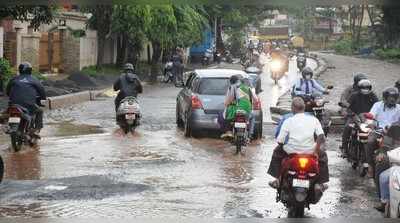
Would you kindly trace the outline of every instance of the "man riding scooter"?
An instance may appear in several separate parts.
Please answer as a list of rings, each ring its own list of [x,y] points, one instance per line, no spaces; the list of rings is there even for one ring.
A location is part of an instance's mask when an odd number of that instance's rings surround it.
[[[132,64],[128,63],[124,65],[124,71],[116,81],[113,86],[114,90],[115,91],[119,91],[119,92],[115,100],[115,111],[117,111],[121,101],[126,97],[129,96],[137,97],[138,94],[143,92],[143,87],[140,80],[136,74],[134,74],[134,68]]]
[[[384,90],[382,95],[383,100],[375,103],[371,109],[370,113],[374,114],[374,117],[378,124],[378,128],[382,129],[384,134],[386,135],[392,124],[400,121],[400,106],[397,102],[399,98],[399,93],[398,89],[393,87],[389,87]],[[371,179],[374,175],[374,168],[375,164],[374,155],[375,150],[379,148],[380,144],[381,143],[388,146],[392,146],[393,142],[392,137],[385,137],[383,142],[377,142],[378,136],[377,132],[373,132],[368,136],[367,151],[367,161],[369,165],[368,170],[368,174]]]
[[[32,68],[31,64],[27,62],[23,62],[18,67],[19,71],[19,75],[11,79],[8,84],[6,89],[6,93],[9,98],[9,103],[19,105],[27,109],[32,114],[36,114],[34,122],[34,134],[40,138],[38,134],[43,127],[43,110],[39,106],[41,107],[40,100],[46,100],[46,96],[45,91],[43,86],[38,79],[32,76]]]

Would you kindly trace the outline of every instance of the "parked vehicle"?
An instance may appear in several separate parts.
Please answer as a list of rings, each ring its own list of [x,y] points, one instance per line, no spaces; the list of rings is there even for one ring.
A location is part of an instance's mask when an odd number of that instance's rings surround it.
[[[174,75],[172,69],[173,71],[173,63],[172,61],[168,61],[165,65],[164,67],[164,71],[163,80],[161,80],[165,83],[172,82],[174,82]]]
[[[205,66],[209,65],[212,61],[213,55],[213,53],[211,49],[207,49],[204,54],[202,60],[202,65]]]
[[[27,109],[19,105],[13,104],[8,107],[7,111],[8,115],[8,128],[5,132],[10,135],[12,148],[13,152],[18,152],[24,144],[31,146],[35,146],[40,138],[39,136],[34,133],[34,124],[36,116],[35,114],[31,114]]]
[[[292,154],[282,162],[282,169],[280,177],[280,185],[277,191],[277,202],[281,201],[288,209],[288,217],[304,217],[304,208],[309,208],[309,204],[316,204],[322,196],[322,190],[314,189],[319,175],[319,167],[318,158],[313,155]]]
[[[124,132],[126,134],[129,132],[134,133],[136,127],[140,125],[140,120],[141,116],[139,103],[136,97],[128,96],[123,99],[120,104],[117,113],[117,122],[120,127]]]
[[[250,123],[245,111],[238,110],[236,113],[235,118],[233,125],[233,131],[232,131],[234,136],[233,139],[233,143],[236,147],[236,154],[241,153],[243,147],[247,146],[248,142],[250,141],[249,132],[249,127]]]
[[[241,75],[244,77],[249,77],[244,71],[228,69],[199,69],[188,73],[188,78],[184,87],[177,95],[176,114],[176,120],[178,127],[184,128],[184,135],[188,137],[197,135],[200,130],[213,130],[220,131],[220,127],[217,120],[218,116],[224,109],[224,103],[225,95],[229,86],[229,78],[234,75]],[[255,132],[256,138],[260,138],[262,135],[262,113],[260,101],[254,101],[252,114],[255,118]]]
[[[301,97],[302,97],[306,105],[305,111],[314,115],[320,122],[324,131],[326,137],[328,135],[332,121],[328,112],[326,112],[325,105],[329,103],[329,101],[325,100],[322,96],[321,94],[314,94],[312,95],[297,95]],[[332,89],[333,87],[328,85],[328,89]]]

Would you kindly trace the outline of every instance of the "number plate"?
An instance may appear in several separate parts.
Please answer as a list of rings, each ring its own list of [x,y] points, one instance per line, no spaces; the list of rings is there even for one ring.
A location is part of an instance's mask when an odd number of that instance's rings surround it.
[[[126,114],[125,117],[127,120],[134,120],[136,118],[135,114]]]
[[[235,122],[234,127],[237,128],[246,128],[247,126],[247,124],[245,123]]]
[[[20,123],[21,119],[20,117],[10,117],[8,122],[11,123]]]
[[[293,187],[309,188],[309,180],[295,179],[293,179]]]

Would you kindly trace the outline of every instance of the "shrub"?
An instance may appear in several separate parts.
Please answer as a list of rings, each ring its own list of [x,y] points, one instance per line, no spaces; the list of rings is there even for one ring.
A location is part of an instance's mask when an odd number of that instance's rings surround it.
[[[353,54],[353,45],[351,40],[349,39],[344,39],[335,43],[333,47],[336,52],[336,53],[345,55],[349,55]]]
[[[12,78],[13,74],[14,73],[12,68],[8,60],[3,58],[0,58],[0,71],[5,84],[7,84],[10,79]]]
[[[387,49],[377,49],[375,52],[375,53],[377,56],[378,57],[385,60],[399,60],[400,58],[400,48],[391,48]]]

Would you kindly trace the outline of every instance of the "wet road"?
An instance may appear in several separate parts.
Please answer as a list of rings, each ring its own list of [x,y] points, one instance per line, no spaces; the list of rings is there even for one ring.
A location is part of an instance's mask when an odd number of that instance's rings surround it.
[[[143,112],[143,120],[135,135],[123,136],[114,123],[113,97],[105,97],[65,109],[52,111],[46,114],[46,126],[42,134],[43,138],[38,148],[26,148],[21,152],[13,154],[7,150],[9,142],[4,136],[0,136],[0,143],[6,167],[6,179],[0,186],[0,216],[49,217],[129,217],[227,217],[231,218],[244,217],[286,217],[286,211],[282,204],[275,202],[275,190],[269,187],[267,183],[271,178],[266,172],[274,146],[272,135],[274,126],[265,123],[265,136],[262,140],[252,143],[246,150],[245,155],[234,156],[234,148],[228,143],[213,137],[194,139],[186,139],[175,125],[175,99],[179,90],[169,85],[146,86],[145,92],[140,101]],[[373,184],[367,179],[359,179],[344,160],[337,158],[338,136],[329,136],[328,150],[331,180],[328,191],[317,205],[313,205],[306,215],[312,217],[353,216],[372,217],[381,217],[372,207],[375,198]],[[263,84],[265,93],[274,88],[266,79]]]

